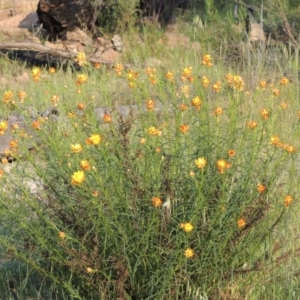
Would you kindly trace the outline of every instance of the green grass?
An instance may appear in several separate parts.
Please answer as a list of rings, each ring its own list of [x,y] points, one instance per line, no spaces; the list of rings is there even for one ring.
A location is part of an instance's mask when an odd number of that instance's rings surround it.
[[[197,51],[183,45],[168,48],[163,44],[153,44],[162,32],[145,29],[143,41],[138,42],[136,33],[131,31],[124,36],[128,49],[123,55],[124,62],[133,64],[131,69],[124,69],[117,74],[118,68],[102,67],[98,70],[88,65],[80,72],[87,76],[87,82],[76,85],[78,74],[58,69],[53,75],[43,68],[36,83],[30,75],[30,82],[17,85],[13,83],[0,87],[0,94],[6,104],[1,102],[1,114],[5,117],[14,112],[24,112],[30,105],[41,111],[55,104],[60,113],[57,121],[38,119],[34,130],[31,118],[27,118],[28,126],[37,138],[35,151],[27,151],[25,145],[27,138],[18,128],[14,133],[19,145],[13,150],[16,160],[9,168],[4,159],[0,201],[1,229],[0,239],[2,258],[0,275],[3,293],[8,300],[12,295],[12,288],[19,298],[59,299],[218,299],[296,299],[299,292],[298,277],[299,229],[297,223],[299,188],[299,115],[298,52],[284,52],[282,47],[262,54],[255,48],[233,43],[221,33],[217,35],[214,27],[195,31],[191,38],[202,43]],[[9,77],[24,71],[22,66],[1,61],[2,74]],[[111,124],[96,118],[94,109],[100,106],[107,107],[107,117],[112,117]],[[163,62],[161,66],[148,69],[142,65],[147,57],[155,57]],[[201,63],[205,54],[211,55],[213,65],[209,67]],[[204,158],[207,164],[199,169],[194,162],[199,158]],[[89,139],[93,135],[99,135],[102,141],[93,145]],[[192,232],[184,232],[183,223],[192,223]],[[292,204],[284,206],[286,195],[293,195]],[[181,22],[182,32],[190,32],[190,25]],[[286,85],[279,84],[286,72],[290,82]],[[80,170],[84,172],[84,179],[71,177]],[[124,105],[129,114],[121,116],[118,109]],[[17,96],[22,89],[27,95],[23,102]],[[82,145],[82,151],[74,152],[71,147],[77,144]],[[266,192],[258,193],[257,184],[264,184]],[[217,93],[212,86],[220,80],[221,89]],[[277,135],[281,142],[273,145],[270,139]],[[184,257],[187,248],[193,249],[191,258]],[[203,75],[210,80],[208,87],[203,87]],[[264,120],[261,115],[262,108],[268,111],[268,117]],[[6,91],[12,91],[12,97],[4,99]],[[155,111],[150,110],[149,99],[153,100]],[[260,80],[266,80],[266,88],[260,87]],[[198,107],[195,99],[198,95],[202,99]],[[279,89],[279,96],[274,96],[274,89]],[[229,155],[229,150],[234,150],[235,155]],[[249,129],[255,120],[257,126]],[[229,36],[234,34],[227,27]]]

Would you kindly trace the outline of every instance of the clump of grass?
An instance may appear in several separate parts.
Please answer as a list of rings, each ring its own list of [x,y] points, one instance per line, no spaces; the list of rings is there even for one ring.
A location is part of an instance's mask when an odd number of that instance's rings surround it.
[[[215,64],[210,54],[198,58],[197,67],[184,66],[181,70],[148,68],[138,70],[125,68],[120,63],[113,69],[102,69],[100,75],[87,67],[81,74],[66,74],[66,82],[62,83],[60,75],[51,74],[43,78],[41,70],[32,70],[32,90],[22,93],[12,90],[3,90],[2,99],[7,110],[22,111],[32,101],[56,106],[61,113],[56,123],[44,118],[28,119],[31,135],[36,138],[37,157],[26,151],[24,144],[29,137],[16,127],[13,132],[17,142],[10,145],[7,154],[15,157],[19,165],[23,163],[18,154],[21,148],[33,171],[22,175],[2,172],[1,207],[3,233],[0,242],[7,252],[6,258],[23,262],[40,277],[52,283],[54,292],[58,289],[72,299],[150,299],[186,299],[194,294],[217,298],[231,280],[243,272],[259,271],[274,231],[294,207],[298,193],[295,184],[297,169],[295,158],[299,145],[294,144],[299,132],[296,126],[298,119],[295,103],[287,100],[286,95],[293,95],[294,85],[285,77],[275,82],[259,81],[254,89],[249,89],[243,77],[238,74],[227,73]],[[99,103],[106,106],[100,116],[96,117],[94,109]],[[127,92],[123,100],[112,95],[113,90]],[[28,177],[36,183],[35,189],[22,181]],[[34,94],[37,99],[30,99],[34,89],[40,91]],[[284,122],[292,125],[281,129]],[[7,130],[5,122],[3,126],[3,134]]]

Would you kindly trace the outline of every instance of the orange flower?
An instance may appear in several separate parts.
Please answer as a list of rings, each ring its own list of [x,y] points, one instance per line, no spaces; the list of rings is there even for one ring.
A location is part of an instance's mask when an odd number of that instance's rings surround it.
[[[80,162],[80,166],[82,170],[87,171],[91,169],[89,162],[86,160],[81,160]]]
[[[270,143],[276,146],[280,145],[281,142],[280,141],[279,137],[275,135],[273,135],[272,137],[271,135]]]
[[[78,103],[77,105],[77,109],[80,110],[84,110],[85,108],[85,104],[83,103]]]
[[[182,124],[182,126],[181,124],[179,128],[182,134],[186,134],[187,133],[189,129],[189,125],[187,124]]]
[[[153,126],[148,128],[148,133],[153,136],[160,136],[162,135],[162,131]]]
[[[18,141],[16,140],[11,140],[9,143],[9,147],[12,148],[16,148],[18,145]]]
[[[180,103],[179,109],[180,111],[184,111],[188,109],[188,105],[184,103],[182,103],[181,105]],[[299,118],[300,116],[300,110],[299,112]]]
[[[272,90],[273,97],[274,96],[276,97],[279,96],[280,92],[279,89],[275,88]]]
[[[48,71],[50,74],[54,74],[56,71],[57,70],[53,67],[50,67]]]
[[[293,200],[293,196],[291,195],[286,195],[284,199],[284,206],[287,207],[291,204]]]
[[[264,80],[263,80],[259,82],[259,86],[263,89],[265,89],[267,85],[266,81]]]
[[[221,83],[222,82],[218,81],[217,82],[213,84],[212,88],[216,93],[220,92],[221,88]]]
[[[94,63],[94,65],[93,65],[96,69],[100,69],[101,68],[101,64],[99,63]]]
[[[60,99],[59,96],[55,95],[54,94],[51,98],[51,101],[55,107],[57,105]]]
[[[223,108],[218,106],[218,107],[215,108],[212,114],[216,116],[221,115],[223,112]]]
[[[241,229],[245,228],[246,224],[246,221],[242,218],[240,218],[237,222],[238,228]]]
[[[24,100],[27,96],[26,92],[22,90],[18,92],[18,97],[21,103],[23,103]]]
[[[262,109],[261,111],[260,109],[260,114],[262,118],[266,120],[267,119],[269,118],[269,111],[266,109]]]
[[[79,86],[84,83],[87,82],[88,77],[86,76],[88,75],[82,74],[78,74],[77,77],[76,85]]]
[[[280,81],[280,84],[283,85],[287,85],[289,83],[289,79],[286,77],[282,77]]]
[[[203,56],[202,59],[202,64],[210,67],[213,65],[212,62],[211,56],[208,54],[207,54]]]
[[[247,122],[247,127],[250,129],[254,130],[257,126],[258,125],[256,121],[251,121]]]
[[[174,82],[174,74],[172,72],[168,71],[165,75],[168,80],[168,81],[173,82]]]
[[[153,111],[154,109],[155,104],[154,100],[151,99],[146,102],[146,106],[148,111]]]
[[[210,80],[205,76],[203,76],[201,80],[202,82],[202,86],[205,88],[207,88],[210,82]]]
[[[122,76],[122,72],[124,68],[125,67],[121,64],[116,64],[115,67],[115,71],[118,77],[119,75],[119,77]]]
[[[289,153],[292,154],[297,152],[297,148],[291,145],[285,145],[284,149]]]
[[[105,113],[103,116],[103,122],[106,123],[112,123],[112,118],[110,114],[109,113]]]
[[[236,153],[235,150],[231,149],[228,151],[228,156],[231,157],[235,156]]]
[[[288,105],[286,102],[282,102],[281,104],[280,102],[280,107],[283,109],[287,109]]]
[[[152,200],[152,202],[153,206],[158,207],[160,207],[162,205],[162,201],[161,198],[157,197],[153,197]]]
[[[40,122],[37,120],[36,120],[32,122],[32,125],[33,129],[38,130],[40,130]]]
[[[261,194],[262,194],[266,192],[266,186],[264,185],[265,184],[259,183],[257,185],[257,191]]]

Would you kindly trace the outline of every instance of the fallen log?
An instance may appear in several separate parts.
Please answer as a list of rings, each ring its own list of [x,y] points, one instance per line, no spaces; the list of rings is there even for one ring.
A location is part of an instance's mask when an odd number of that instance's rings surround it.
[[[26,62],[30,66],[46,66],[55,67],[63,65],[72,65],[77,66],[75,60],[77,54],[75,53],[67,52],[54,49],[49,47],[34,43],[20,42],[7,42],[5,43],[0,43],[0,53],[8,55],[9,59],[20,60]],[[105,65],[113,65],[113,62],[94,58],[92,57],[87,57],[87,61],[93,64],[98,63]]]

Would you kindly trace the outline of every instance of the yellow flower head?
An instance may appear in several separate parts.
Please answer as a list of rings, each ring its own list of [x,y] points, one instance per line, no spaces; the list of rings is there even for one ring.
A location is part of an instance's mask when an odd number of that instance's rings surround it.
[[[188,258],[192,258],[195,254],[193,249],[189,248],[187,248],[184,253],[185,257]]]
[[[77,77],[76,85],[78,86],[86,82],[87,82],[88,77],[86,76],[88,75],[82,74],[78,74]]]
[[[214,64],[212,64],[212,59],[210,55],[209,54],[205,54],[202,58],[202,64],[210,67]]]
[[[50,74],[54,74],[56,71],[57,70],[53,67],[50,67],[48,71]]]
[[[280,95],[280,93],[279,89],[275,88],[272,90],[273,97],[274,96],[276,97]]]
[[[89,145],[96,145],[100,144],[101,140],[101,138],[99,134],[95,134],[91,135],[88,139],[87,137],[86,144]]]
[[[210,81],[207,76],[203,76],[201,80],[202,81],[202,85],[205,89],[206,88],[209,86],[210,82]]]
[[[263,89],[265,89],[267,86],[267,82],[265,80],[261,80],[259,83],[259,87]]]
[[[186,233],[187,231],[187,233],[192,231],[194,227],[191,223],[187,222],[188,223],[182,223],[180,224],[180,228],[184,230]]]
[[[217,82],[213,84],[212,88],[216,93],[220,92],[221,88],[221,83],[222,82],[218,81]]]
[[[165,75],[168,81],[173,82],[174,82],[174,74],[172,72],[168,71]]]
[[[201,106],[201,104],[202,102],[200,97],[198,96],[197,96],[193,98],[191,103],[192,105],[193,106],[194,106],[196,110],[199,110]]]
[[[71,184],[75,186],[76,185],[78,185],[82,183],[85,179],[85,175],[83,171],[76,171],[78,172],[74,172],[71,179]]]
[[[206,166],[207,162],[205,158],[203,157],[201,158],[197,158],[194,163],[195,163],[195,165],[198,169],[202,169]]]
[[[221,159],[217,161],[217,168],[221,174],[225,174],[224,173],[226,169],[227,168],[231,166],[229,165],[228,164],[224,159]]]
[[[267,119],[269,118],[269,110],[265,109],[261,109],[260,112],[261,117],[266,120]]]
[[[274,135],[272,137],[271,135],[270,143],[273,145],[278,146],[282,143],[281,142],[278,136]]]
[[[243,229],[246,225],[247,224],[245,220],[246,219],[240,218],[237,222],[237,224],[239,229]]]
[[[64,239],[66,236],[65,232],[60,231],[58,234],[58,236],[62,239]]]
[[[81,160],[80,162],[80,166],[82,170],[87,171],[91,169],[89,162],[86,160]]]
[[[257,126],[258,125],[256,121],[251,121],[247,122],[246,126],[250,129],[254,130]]]
[[[287,85],[289,83],[289,79],[286,77],[282,77],[280,81],[280,84],[283,85]]]
[[[77,153],[78,153],[82,152],[83,148],[82,148],[81,144],[77,143],[76,144],[72,144],[71,147],[72,152]]]
[[[281,101],[280,106],[282,109],[287,109],[288,105],[286,102],[282,102]]]
[[[185,77],[190,77],[192,74],[192,69],[194,68],[190,67],[187,67],[186,69],[185,67],[182,73],[182,76]]]
[[[293,200],[293,196],[291,195],[286,195],[284,199],[284,206],[287,207],[291,204]]]
[[[147,111],[148,110],[149,111],[153,111],[155,106],[155,104],[154,100],[150,99],[146,102]]]
[[[261,194],[265,193],[266,191],[266,186],[264,184],[260,183],[258,183],[257,187],[257,191]]]
[[[153,136],[160,136],[162,135],[162,131],[153,126],[148,128],[148,133]]]
[[[221,115],[223,112],[223,108],[218,106],[218,107],[215,108],[212,114],[216,116]]]
[[[21,103],[22,103],[27,96],[27,93],[24,91],[22,90],[18,92],[18,97]]]
[[[84,66],[87,62],[86,58],[86,54],[83,52],[79,52],[77,55],[75,60],[79,66]]]
[[[160,207],[162,205],[162,201],[161,198],[157,197],[153,197],[152,200],[152,202],[153,206],[158,207]]]
[[[181,126],[180,124],[179,130],[180,130],[182,134],[186,134],[187,133],[189,129],[189,125],[187,124],[182,124]]]
[[[3,132],[8,128],[8,124],[7,121],[1,121],[0,124],[0,131]]]
[[[41,72],[41,69],[38,67],[34,67],[31,71],[31,75],[34,77],[36,77],[40,76]]]
[[[3,100],[2,100],[4,104],[9,104],[13,99],[13,92],[9,90],[5,92],[3,98]]]

